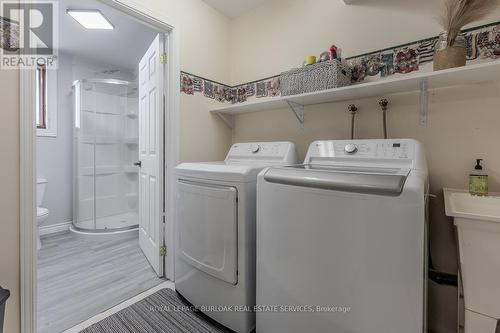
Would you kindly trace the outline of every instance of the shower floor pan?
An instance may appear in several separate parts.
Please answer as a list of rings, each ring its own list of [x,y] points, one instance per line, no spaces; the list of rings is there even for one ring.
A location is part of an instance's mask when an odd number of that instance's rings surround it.
[[[138,229],[138,213],[131,212],[98,218],[96,222],[92,219],[81,221],[76,225],[72,225],[70,229],[74,234],[85,236],[105,236],[103,235],[112,236],[136,236]]]

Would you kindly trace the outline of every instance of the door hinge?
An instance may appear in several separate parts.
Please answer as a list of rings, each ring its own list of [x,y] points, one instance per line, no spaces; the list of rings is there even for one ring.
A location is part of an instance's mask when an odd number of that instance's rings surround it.
[[[163,257],[167,256],[167,248],[164,244],[163,246],[160,246],[160,256],[164,256]]]
[[[167,57],[166,53],[162,53],[160,56],[160,63],[162,64],[166,64],[167,62]]]

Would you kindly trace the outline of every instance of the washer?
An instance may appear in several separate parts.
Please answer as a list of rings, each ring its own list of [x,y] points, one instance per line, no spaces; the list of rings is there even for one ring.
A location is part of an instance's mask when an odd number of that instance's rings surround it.
[[[249,333],[255,326],[255,249],[256,183],[258,173],[264,168],[273,165],[296,164],[296,152],[294,144],[289,142],[266,142],[262,143],[239,143],[232,146],[225,160],[220,162],[194,163],[180,164],[177,168],[177,184],[178,230],[175,275],[176,290],[193,305],[198,306],[201,311],[223,325],[238,333]]]
[[[426,333],[426,314],[427,236],[426,203],[428,184],[426,159],[422,145],[415,140],[394,140],[317,141],[310,145],[304,165],[288,167],[274,167],[263,170],[258,176],[257,227],[257,310],[256,319],[257,333],[303,332],[372,333]]]

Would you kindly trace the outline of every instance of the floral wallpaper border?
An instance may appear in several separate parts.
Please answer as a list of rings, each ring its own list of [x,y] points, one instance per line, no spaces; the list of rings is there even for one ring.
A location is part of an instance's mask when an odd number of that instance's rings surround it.
[[[201,93],[208,98],[214,99],[220,102],[241,103],[252,97],[260,98],[265,97],[274,97],[281,96],[279,75],[256,81],[250,82],[235,86],[230,86],[207,79],[185,72],[181,72],[181,92],[190,95],[197,93]]]
[[[352,83],[359,83],[371,76],[375,79],[387,77],[396,74],[405,74],[420,70],[425,65],[433,61],[434,49],[438,39],[438,36],[386,49],[372,52],[357,56],[346,58],[347,63],[353,68]],[[280,84],[280,75],[267,78],[234,86],[226,85],[185,72],[181,72],[181,92],[190,95],[201,92],[205,97],[213,99],[223,103],[242,103],[251,98],[276,97],[281,95]],[[482,62],[494,60],[500,58],[500,21],[486,25],[472,28],[463,31],[467,45],[467,62]]]
[[[348,58],[347,61],[353,70],[352,79],[353,83],[357,83],[362,81],[369,76],[385,77],[396,74],[405,74],[420,70],[420,67],[433,61],[434,49],[438,41],[438,37],[431,38],[388,49]],[[500,22],[496,22],[488,25],[477,27],[463,31],[462,35],[465,37],[467,50],[467,62],[483,62],[500,58]]]

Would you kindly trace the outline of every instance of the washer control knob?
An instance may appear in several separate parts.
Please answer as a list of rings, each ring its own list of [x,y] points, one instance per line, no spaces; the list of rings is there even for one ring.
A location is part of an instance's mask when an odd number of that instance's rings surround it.
[[[347,144],[344,149],[347,154],[354,154],[358,151],[358,147],[354,144],[350,143],[352,144]]]
[[[261,148],[260,145],[253,145],[251,148],[251,152],[254,154],[258,153],[259,152]]]

